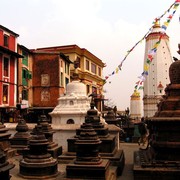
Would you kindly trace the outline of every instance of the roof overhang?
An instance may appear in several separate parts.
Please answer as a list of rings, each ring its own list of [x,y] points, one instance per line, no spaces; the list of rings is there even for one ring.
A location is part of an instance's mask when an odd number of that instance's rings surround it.
[[[0,47],[0,52],[1,50],[4,54],[5,53],[15,56],[17,58],[23,58],[23,56],[15,52],[1,46]]]

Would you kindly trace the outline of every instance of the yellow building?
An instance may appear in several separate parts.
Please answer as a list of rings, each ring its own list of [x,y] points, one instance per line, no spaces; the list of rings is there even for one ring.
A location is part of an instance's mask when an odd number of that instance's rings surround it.
[[[102,93],[103,85],[103,79],[102,75],[103,73],[103,69],[105,66],[101,59],[100,59],[86,49],[84,48],[80,48],[79,46],[75,45],[69,45],[65,46],[59,46],[53,47],[39,48],[35,50],[36,52],[40,51],[55,52],[63,53],[64,55],[69,57],[69,58],[73,63],[74,61],[78,62],[78,66],[77,70],[79,77],[80,81],[84,83],[86,85],[87,89],[87,95],[89,95],[93,93],[95,96],[95,101],[97,109],[100,111],[102,110],[103,102],[104,97]],[[74,68],[74,64],[71,64],[70,67],[71,81],[73,78]]]

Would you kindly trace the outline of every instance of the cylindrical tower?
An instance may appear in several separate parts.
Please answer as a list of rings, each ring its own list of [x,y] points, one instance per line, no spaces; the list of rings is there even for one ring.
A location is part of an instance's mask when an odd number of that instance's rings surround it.
[[[169,82],[169,76],[168,72],[170,65],[172,62],[172,58],[169,46],[169,36],[165,33],[162,30],[158,21],[157,21],[153,27],[152,31],[146,38],[145,52],[144,61],[144,67],[148,65],[148,74],[144,83],[144,93],[143,97],[144,113],[144,117],[150,117],[154,116],[154,115],[157,110],[157,104],[161,98],[164,93],[164,89]],[[151,58],[152,56],[151,63],[147,64],[147,61],[150,54]]]
[[[139,120],[141,119],[141,105],[140,94],[136,89],[132,95],[131,94],[130,107],[130,116],[132,119]]]

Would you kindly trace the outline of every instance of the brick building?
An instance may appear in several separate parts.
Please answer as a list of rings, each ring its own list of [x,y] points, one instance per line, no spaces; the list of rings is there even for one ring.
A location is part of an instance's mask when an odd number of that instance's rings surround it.
[[[45,113],[48,117],[48,113],[52,111],[57,104],[57,101],[60,96],[64,93],[66,86],[69,83],[70,79],[70,69],[69,67],[71,62],[68,57],[61,53],[51,52],[37,52],[33,51],[33,67],[32,71],[33,77],[32,87],[33,95],[33,101],[32,105],[29,109],[30,112],[34,112],[34,114],[33,118],[35,118],[34,121],[37,121],[38,116],[43,113]]]

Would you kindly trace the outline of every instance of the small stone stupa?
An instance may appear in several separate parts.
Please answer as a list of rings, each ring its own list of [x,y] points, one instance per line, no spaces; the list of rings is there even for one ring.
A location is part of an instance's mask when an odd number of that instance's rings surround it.
[[[7,157],[3,150],[0,148],[0,179],[3,180],[10,180],[10,176],[11,177],[9,173],[9,171],[13,168],[14,168],[15,165],[13,163],[9,163],[7,160]]]
[[[18,116],[18,123],[16,127],[16,131],[17,131],[13,137],[11,138],[10,139],[11,147],[15,149],[16,149],[19,154],[22,154],[25,155],[29,148],[28,147],[29,141],[31,137],[30,133],[28,133],[29,128],[28,127],[25,120],[20,116]]]
[[[49,143],[44,134],[42,131],[42,126],[40,125],[36,125],[33,136],[29,142],[29,151],[27,155],[21,160],[20,159],[19,168],[19,175],[24,178],[27,179],[44,179],[53,178],[57,177],[59,173],[58,172],[57,164],[58,164],[57,160],[52,157],[50,153],[47,152],[47,148]]]
[[[170,84],[168,84],[165,90],[165,94],[161,100],[158,105],[158,110],[153,117],[147,119],[148,126],[149,130],[149,141],[150,147],[147,147],[147,150],[142,150],[135,152],[134,163],[134,180],[142,179],[140,180],[152,179],[156,179],[171,180],[180,179],[180,61],[178,60],[171,64],[170,69],[169,67]]]
[[[117,126],[120,126],[120,119],[116,118],[115,114],[113,110],[109,110],[105,116],[104,118],[107,124],[113,124]]]
[[[42,130],[45,135],[46,138],[49,142],[47,151],[54,157],[52,158],[57,158],[58,156],[62,154],[62,146],[58,146],[58,144],[53,141],[53,135],[55,132],[52,128],[50,124],[49,125],[48,120],[46,116],[47,115],[41,115],[40,117],[40,121],[39,119],[38,124],[42,126]]]
[[[10,139],[11,134],[7,131],[10,129],[6,128],[7,127],[3,124],[0,124],[0,148],[4,151],[7,156],[7,158],[9,158],[15,155],[16,151],[16,149],[11,148]]]
[[[95,131],[92,126],[91,121],[86,120],[86,122],[82,125],[81,126],[81,131],[79,136],[75,143],[76,147],[76,157],[74,161],[70,163],[66,166],[66,170],[67,178],[72,178],[72,179],[76,178],[85,179],[109,179],[110,175],[109,170],[110,161],[106,159],[106,160],[101,159],[100,155],[99,154],[99,149],[101,142]]]

